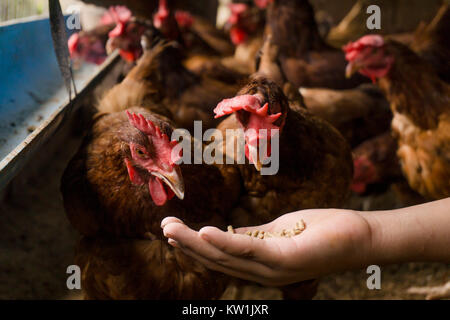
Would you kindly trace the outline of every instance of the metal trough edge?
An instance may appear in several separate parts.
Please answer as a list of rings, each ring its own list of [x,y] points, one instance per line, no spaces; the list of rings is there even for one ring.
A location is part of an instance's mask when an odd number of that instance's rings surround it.
[[[8,184],[33,156],[53,135],[67,120],[71,116],[78,106],[77,102],[90,90],[94,88],[102,78],[120,59],[120,55],[116,52],[110,55],[106,61],[101,65],[96,73],[91,76],[86,84],[82,88],[77,88],[79,93],[70,103],[68,99],[52,113],[50,117],[44,121],[0,162],[0,190],[7,186]]]

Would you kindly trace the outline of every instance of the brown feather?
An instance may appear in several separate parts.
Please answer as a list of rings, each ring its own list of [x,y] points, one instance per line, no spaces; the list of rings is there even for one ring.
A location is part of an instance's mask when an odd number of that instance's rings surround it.
[[[418,56],[406,46],[393,41],[386,41],[386,50],[394,57],[395,61],[387,76],[380,79],[379,84],[389,100],[394,117],[392,124],[392,129],[398,141],[398,155],[400,159],[403,171],[412,189],[429,199],[438,199],[450,196],[450,85],[440,79],[434,71],[432,66]]]
[[[282,68],[288,80],[298,87],[321,87],[339,89],[352,88],[365,81],[363,77],[358,76],[351,79],[345,79],[345,69],[346,63],[344,55],[342,51],[328,46],[321,37],[318,30],[314,15],[313,8],[307,0],[276,0],[268,7],[267,18],[268,30],[273,36],[274,43],[279,47],[280,53],[280,60]]]

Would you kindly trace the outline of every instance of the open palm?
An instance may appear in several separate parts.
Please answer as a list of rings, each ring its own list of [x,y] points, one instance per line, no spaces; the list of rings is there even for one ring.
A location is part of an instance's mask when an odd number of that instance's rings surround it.
[[[259,226],[236,229],[236,234],[225,232],[213,227],[206,227],[197,232],[184,225],[179,219],[171,217],[164,219],[162,223],[165,236],[169,238],[169,243],[179,248],[189,255],[197,259],[207,267],[233,276],[271,286],[283,285],[314,278],[330,272],[356,267],[369,258],[364,256],[369,250],[371,243],[371,233],[369,225],[364,217],[359,213],[347,210],[325,209],[319,209],[302,211],[286,214],[267,224]],[[263,240],[245,235],[247,231],[256,229],[274,233],[286,229],[292,229],[302,219],[306,225],[306,229],[300,234],[290,238],[278,237],[267,238]]]

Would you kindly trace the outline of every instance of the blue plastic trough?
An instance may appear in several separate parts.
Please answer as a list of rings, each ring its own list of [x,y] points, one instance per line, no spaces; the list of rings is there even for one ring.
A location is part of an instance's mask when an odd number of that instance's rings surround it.
[[[65,116],[69,116],[73,104],[69,104],[68,95],[63,84],[53,47],[50,30],[49,19],[35,17],[22,20],[18,20],[4,24],[0,24],[0,190],[4,187],[34,154],[53,134],[65,120]],[[100,66],[85,64],[75,72],[75,80],[77,89],[79,93],[88,88],[89,83],[93,82],[111,64],[118,59],[116,53]]]

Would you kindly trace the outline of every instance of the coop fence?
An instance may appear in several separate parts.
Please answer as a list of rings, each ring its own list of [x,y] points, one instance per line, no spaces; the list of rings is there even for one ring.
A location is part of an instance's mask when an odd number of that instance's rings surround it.
[[[48,0],[0,0],[0,22],[3,22],[15,19],[21,18],[38,15],[42,15],[48,13]]]

